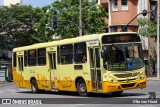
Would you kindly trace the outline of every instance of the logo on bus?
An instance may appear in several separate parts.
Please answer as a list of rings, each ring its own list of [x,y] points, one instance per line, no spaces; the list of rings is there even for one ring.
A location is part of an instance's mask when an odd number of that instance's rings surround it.
[[[99,46],[99,42],[97,41],[90,41],[92,42],[87,42],[87,45],[90,46]]]

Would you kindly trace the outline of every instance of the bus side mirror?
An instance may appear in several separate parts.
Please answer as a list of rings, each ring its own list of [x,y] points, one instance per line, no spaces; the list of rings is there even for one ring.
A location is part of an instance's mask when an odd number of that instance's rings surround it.
[[[101,53],[101,57],[104,58],[104,50],[102,50]]]
[[[106,47],[102,46],[101,54],[101,58],[104,58],[104,54],[105,48]]]

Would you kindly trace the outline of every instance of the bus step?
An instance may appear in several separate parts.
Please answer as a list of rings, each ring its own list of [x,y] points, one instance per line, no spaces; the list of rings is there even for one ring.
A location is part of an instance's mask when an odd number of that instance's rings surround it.
[[[52,87],[51,91],[54,92],[58,92],[58,89],[53,89]]]

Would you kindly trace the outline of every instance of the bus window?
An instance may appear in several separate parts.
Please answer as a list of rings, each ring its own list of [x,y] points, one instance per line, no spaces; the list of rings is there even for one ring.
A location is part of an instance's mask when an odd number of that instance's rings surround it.
[[[24,51],[24,66],[26,67],[28,64],[28,60],[27,62],[28,56],[28,51]]]
[[[96,61],[96,67],[99,68],[100,68],[100,59],[99,48],[95,48]]]
[[[23,57],[18,57],[19,70],[19,71],[23,71]]]
[[[46,65],[46,48],[42,48],[37,50],[38,54],[38,65]]]
[[[50,53],[49,56],[50,65],[50,69],[56,69],[56,54],[54,53]]]
[[[60,46],[60,49],[61,61],[62,64],[72,64],[73,62],[73,45],[71,44],[67,45],[64,45]]]
[[[37,59],[36,50],[34,48],[33,50],[29,50],[28,53],[28,64],[29,66],[33,66],[37,65]]]
[[[17,56],[15,51],[13,54],[13,65],[15,68],[17,64],[15,63],[17,62],[16,58]]]
[[[60,51],[60,47],[58,45],[57,48],[57,60],[59,65],[61,60],[60,57],[60,53],[59,55]]]
[[[78,44],[74,44],[74,53],[75,63],[86,63],[87,61],[86,47],[86,43],[76,43]]]

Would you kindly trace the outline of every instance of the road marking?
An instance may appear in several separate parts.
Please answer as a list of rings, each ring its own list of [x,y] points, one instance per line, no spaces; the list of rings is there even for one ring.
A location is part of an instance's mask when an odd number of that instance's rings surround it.
[[[23,89],[19,88],[16,90],[21,91],[31,91],[31,89]]]
[[[11,92],[17,92],[17,90],[13,89],[5,89],[4,91],[4,89],[0,91],[0,93],[4,93]]]
[[[77,106],[81,106],[86,105],[88,104],[74,104],[70,105],[65,105],[71,107]]]
[[[7,91],[12,92],[16,92],[16,90],[14,89],[6,89]],[[4,91],[5,91],[5,90],[4,89]]]
[[[138,106],[141,107],[157,107],[157,105],[141,105],[143,106]]]

